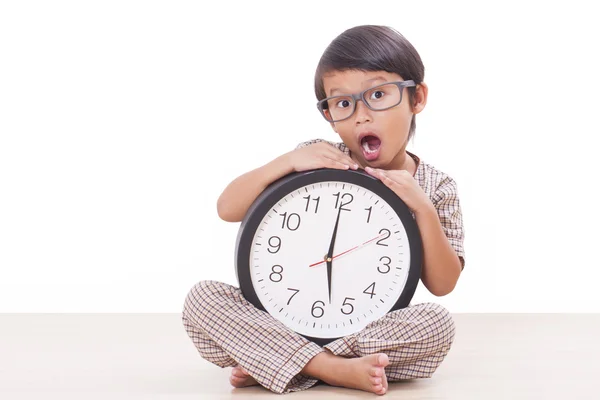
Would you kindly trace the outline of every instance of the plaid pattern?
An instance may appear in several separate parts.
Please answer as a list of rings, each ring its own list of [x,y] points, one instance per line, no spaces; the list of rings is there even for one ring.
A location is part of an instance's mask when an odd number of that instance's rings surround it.
[[[458,189],[455,180],[445,173],[439,170],[432,165],[421,161],[419,157],[409,151],[405,151],[416,161],[417,169],[414,176],[423,190],[429,197],[434,205],[438,213],[443,231],[460,259],[462,269],[464,269],[465,263],[463,218],[458,195]],[[351,155],[351,152],[343,142],[333,142],[322,139],[312,139],[314,140],[304,141],[297,145],[296,149],[320,142],[326,142],[337,148],[347,155]]]
[[[268,313],[256,308],[244,298],[239,288],[221,282],[206,280],[198,283],[190,290],[185,300],[182,316],[182,321],[188,335],[203,358],[223,368],[240,365],[263,387],[280,394],[309,389],[319,380],[299,373],[307,363],[324,349],[291,330]],[[403,379],[431,377],[448,352],[455,337],[455,326],[452,318],[446,309],[436,303],[422,303],[391,312],[366,326],[362,331],[339,339],[325,346],[334,354],[345,357],[358,357],[383,351],[389,356],[390,364],[385,368],[388,381]]]
[[[203,358],[223,368],[240,365],[262,386],[276,393],[286,393],[308,389],[317,383],[317,379],[299,373],[315,355],[325,350],[292,330],[266,312],[256,308],[244,298],[239,288],[221,282],[206,280],[198,283],[190,290],[185,300],[182,316],[182,321],[188,335]],[[446,356],[454,339],[455,325],[448,311],[440,305],[433,303],[421,303],[390,312],[355,334],[349,335],[324,346],[334,354],[344,357],[357,357],[382,352],[388,355],[390,363],[386,369],[386,375],[389,381],[405,379],[430,377]],[[414,177],[435,206],[447,238],[459,257],[464,268],[464,232],[456,182],[449,176],[407,151],[418,165]],[[324,141],[336,147],[349,156],[350,152],[345,144],[315,139],[300,143],[297,148]]]

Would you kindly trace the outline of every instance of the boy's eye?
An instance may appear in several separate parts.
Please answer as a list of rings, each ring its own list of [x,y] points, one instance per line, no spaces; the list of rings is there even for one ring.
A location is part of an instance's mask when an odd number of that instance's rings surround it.
[[[371,98],[377,99],[381,99],[384,95],[384,92],[382,90],[378,90],[374,92],[373,91]]]
[[[342,99],[344,100],[340,100],[336,103],[336,107],[339,108],[345,108],[351,105],[350,101],[347,99]]]

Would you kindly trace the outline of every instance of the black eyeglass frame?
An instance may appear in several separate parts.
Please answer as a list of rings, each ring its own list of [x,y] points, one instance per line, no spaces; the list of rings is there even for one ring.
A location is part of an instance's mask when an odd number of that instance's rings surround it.
[[[408,80],[406,81],[386,82],[367,89],[357,94],[347,94],[328,97],[317,102],[317,107],[321,114],[327,122],[337,122],[345,120],[351,117],[354,113],[356,109],[356,105],[359,100],[362,100],[365,105],[371,110],[376,111],[383,111],[394,107],[402,103],[403,95],[403,88],[417,86],[413,80]],[[364,97],[364,94],[369,91],[388,84],[394,84],[400,89],[400,98],[399,102],[389,107],[382,109],[375,109],[371,107]],[[353,101],[353,108],[348,117],[337,120],[329,120],[324,113],[325,107],[323,107],[328,101],[340,97],[351,97]]]

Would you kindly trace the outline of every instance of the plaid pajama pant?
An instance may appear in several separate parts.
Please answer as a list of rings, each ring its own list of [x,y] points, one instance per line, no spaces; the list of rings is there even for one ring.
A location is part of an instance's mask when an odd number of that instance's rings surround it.
[[[326,350],[293,331],[266,312],[258,309],[244,298],[240,289],[222,282],[205,280],[195,284],[186,297],[182,314],[182,320],[185,330],[202,357],[221,368],[241,366],[262,386],[278,394],[308,389],[317,383],[318,379],[300,373],[306,364],[316,355]],[[444,307],[434,303],[421,303],[390,312],[383,317],[370,323],[361,331],[336,340],[324,346],[334,354],[343,357],[357,357],[382,352],[388,355],[390,363],[385,369],[388,381],[404,379],[431,377],[450,349],[455,333],[454,321]]]

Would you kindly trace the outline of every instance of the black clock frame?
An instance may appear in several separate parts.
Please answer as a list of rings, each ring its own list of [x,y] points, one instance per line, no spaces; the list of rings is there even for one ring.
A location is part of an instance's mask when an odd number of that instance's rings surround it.
[[[291,173],[271,183],[255,200],[249,208],[239,228],[235,248],[235,267],[236,277],[243,295],[249,302],[259,309],[267,312],[257,295],[252,283],[250,272],[250,253],[255,233],[264,217],[284,196],[304,186],[326,181],[338,181],[361,186],[377,194],[390,205],[400,218],[407,233],[411,255],[410,269],[404,289],[397,301],[387,312],[407,307],[415,293],[421,274],[423,254],[422,245],[422,239],[416,222],[413,218],[409,207],[389,188],[379,180],[370,175],[361,169],[355,170],[343,170],[326,168]],[[298,333],[307,339],[322,346],[340,338],[312,337]]]

